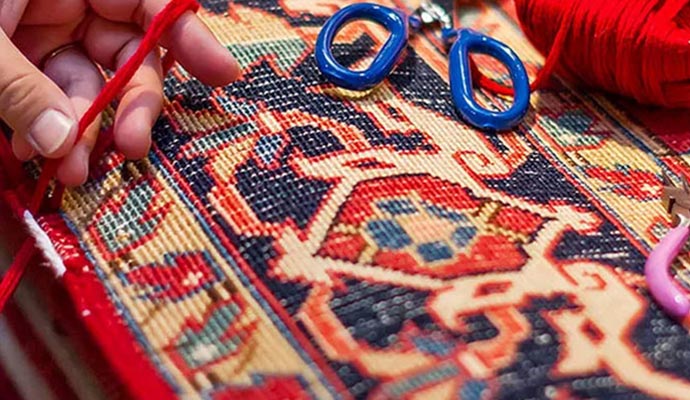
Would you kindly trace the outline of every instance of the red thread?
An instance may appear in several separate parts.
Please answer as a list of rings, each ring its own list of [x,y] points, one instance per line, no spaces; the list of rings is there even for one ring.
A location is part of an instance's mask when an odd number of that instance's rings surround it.
[[[173,0],[158,14],[154,17],[144,37],[136,51],[130,58],[105,85],[98,96],[79,122],[79,127],[76,142],[82,137],[86,128],[100,115],[123,89],[140,67],[148,54],[153,50],[169,27],[188,11],[197,11],[199,6],[195,0]],[[36,252],[34,237],[29,237],[24,242],[15,257],[12,264],[5,274],[0,284],[0,313],[13,293]],[[49,186],[56,174],[61,160],[49,160],[44,164],[41,174],[32,194],[28,209],[33,215],[40,211]],[[13,157],[8,157],[1,152],[3,165],[12,175],[10,179],[14,182],[20,180],[24,174],[17,168]],[[6,193],[5,197],[11,205],[12,210],[19,219],[23,218],[22,206],[16,199],[16,193]],[[64,186],[56,182],[53,193],[51,205],[58,205],[64,191]],[[173,54],[168,50],[163,60],[163,64],[166,72],[174,63]],[[106,145],[112,141],[111,137],[99,138],[100,145],[96,146],[97,153],[104,152]],[[0,151],[7,152],[10,147],[2,134],[2,141],[0,145]],[[90,157],[91,164],[97,161],[99,157]]]
[[[563,18],[560,23],[556,28],[552,39],[550,48],[543,52],[546,56],[544,64],[537,74],[534,80],[530,85],[530,90],[535,91],[545,87],[548,81],[555,71],[561,59],[565,43],[571,32],[570,28],[573,18],[573,13],[576,12],[579,0],[573,0],[558,2],[563,10]],[[477,66],[475,61],[470,58],[470,64],[475,84],[479,87],[487,90],[496,94],[509,95],[513,96],[513,88],[501,84],[489,78],[483,74]],[[454,12],[454,26],[459,26],[458,16],[459,12]],[[528,2],[528,0],[515,0],[516,5]]]
[[[112,79],[107,82],[98,96],[79,122],[79,128],[76,142],[82,137],[86,129],[106,108],[124,88],[139,68],[147,56],[158,43],[160,39],[169,27],[173,23],[186,12],[191,10],[196,11],[199,5],[193,0],[172,0],[159,14],[155,16],[148,30],[136,51],[124,65],[120,68]],[[60,162],[59,160],[50,160],[45,164],[30,204],[30,211],[34,213],[38,212],[46,193],[48,187],[55,175]],[[164,63],[168,67],[173,66],[168,56]]]
[[[0,311],[3,309],[6,303],[15,291],[18,284],[25,272],[31,260],[35,254],[35,241],[33,237],[28,237],[23,243],[16,255],[12,264],[3,277],[0,286]]]

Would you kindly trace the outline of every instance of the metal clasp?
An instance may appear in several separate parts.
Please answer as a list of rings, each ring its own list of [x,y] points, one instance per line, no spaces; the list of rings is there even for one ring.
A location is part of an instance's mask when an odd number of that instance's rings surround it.
[[[418,29],[429,26],[438,25],[444,30],[453,30],[453,24],[452,17],[448,14],[444,8],[437,4],[430,1],[425,1],[411,14],[411,19],[418,21],[419,26],[411,26],[415,29]]]

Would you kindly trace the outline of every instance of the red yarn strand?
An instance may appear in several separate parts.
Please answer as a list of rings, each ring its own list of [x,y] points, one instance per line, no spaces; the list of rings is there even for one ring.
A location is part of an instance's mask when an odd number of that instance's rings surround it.
[[[578,0],[574,0],[568,3],[568,4],[562,20],[560,23],[560,27],[542,67],[538,72],[534,80],[530,85],[530,90],[535,91],[544,88],[548,81],[552,77],[562,55],[565,43],[569,33],[572,21],[572,16],[577,7]],[[478,87],[485,89],[496,94],[513,96],[514,92],[513,88],[504,85],[489,78],[481,72],[474,60],[470,56],[470,65],[474,80]],[[458,26],[459,15],[458,11],[454,10],[454,25]]]
[[[552,76],[562,54],[563,50],[563,46],[566,40],[568,33],[568,24],[563,24],[559,30],[552,47],[541,68],[538,72],[533,82],[530,83],[530,90],[535,91],[543,88]],[[478,68],[473,60],[471,60],[471,67],[477,79],[478,86],[497,94],[510,95],[514,94],[513,88],[501,84],[485,76]]]
[[[112,102],[128,83],[142,64],[149,53],[157,46],[160,39],[171,25],[177,21],[185,12],[198,10],[199,5],[193,0],[172,0],[152,21],[150,26],[136,51],[130,58],[105,85],[93,103],[79,121],[78,132],[75,142],[79,141],[87,128]],[[35,239],[30,236],[23,243],[12,263],[0,282],[0,313],[15,291],[28,266],[36,252]],[[36,214],[40,209],[49,186],[56,173],[61,160],[48,160],[44,166],[29,203],[29,212]],[[15,160],[6,154],[11,145],[1,134],[0,150],[4,165],[7,171],[14,175],[13,180],[21,179],[22,173],[8,160]],[[93,164],[112,142],[112,135],[108,133],[106,138],[99,138],[89,163]],[[51,205],[58,206],[64,192],[64,186],[57,183],[52,198]],[[168,50],[163,60],[164,70],[169,70],[174,62],[173,54]],[[20,218],[24,217],[19,210],[18,200],[14,196],[6,196],[14,200],[13,212]]]
[[[80,140],[86,130],[93,122],[117,96],[132,78],[150,52],[157,46],[160,39],[168,28],[187,11],[195,11],[199,5],[193,0],[173,0],[155,17],[136,51],[106,84],[79,122],[78,132],[76,141]],[[49,160],[45,164],[30,203],[30,212],[35,213],[39,210],[49,185],[56,173],[61,160]],[[171,62],[167,61],[169,67]]]
[[[0,284],[0,312],[3,310],[7,302],[11,297],[15,291],[29,264],[35,253],[35,239],[32,237],[28,237],[22,244],[11,265],[4,275]]]

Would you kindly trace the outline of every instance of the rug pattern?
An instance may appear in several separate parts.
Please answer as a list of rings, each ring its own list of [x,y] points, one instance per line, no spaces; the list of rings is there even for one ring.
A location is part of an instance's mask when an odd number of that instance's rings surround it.
[[[585,398],[681,398],[690,392],[690,340],[684,327],[668,319],[649,299],[641,273],[645,256],[669,226],[659,201],[661,167],[673,175],[686,170],[686,157],[630,120],[611,101],[562,86],[533,95],[533,110],[515,133],[489,134],[473,130],[460,120],[450,100],[447,64],[442,45],[431,34],[414,38],[406,58],[381,86],[364,96],[345,92],[325,82],[315,65],[312,48],[322,22],[345,1],[253,0],[207,0],[199,14],[241,63],[245,73],[240,81],[218,90],[203,86],[178,67],[166,78],[166,108],[154,131],[154,148],[148,160],[130,163],[114,152],[106,157],[88,185],[67,194],[62,213],[138,346],[175,393],[186,398],[223,399],[248,397],[289,399],[364,398],[380,399]],[[507,42],[522,56],[532,75],[542,62],[503,9],[487,7],[463,14],[462,22]],[[334,49],[341,62],[361,68],[387,33],[369,23],[346,28]],[[506,107],[506,100],[479,92],[478,99],[491,107]],[[490,60],[482,60],[481,67],[498,79],[506,79],[504,72]],[[414,1],[385,4],[413,9]]]

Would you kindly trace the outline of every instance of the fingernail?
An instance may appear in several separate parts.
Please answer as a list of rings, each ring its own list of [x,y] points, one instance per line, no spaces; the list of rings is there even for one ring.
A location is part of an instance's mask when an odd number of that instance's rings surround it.
[[[58,111],[52,109],[43,112],[34,122],[29,131],[27,138],[31,145],[40,153],[45,156],[53,153],[61,147],[70,135],[72,131],[77,125],[75,121],[64,114]]]

